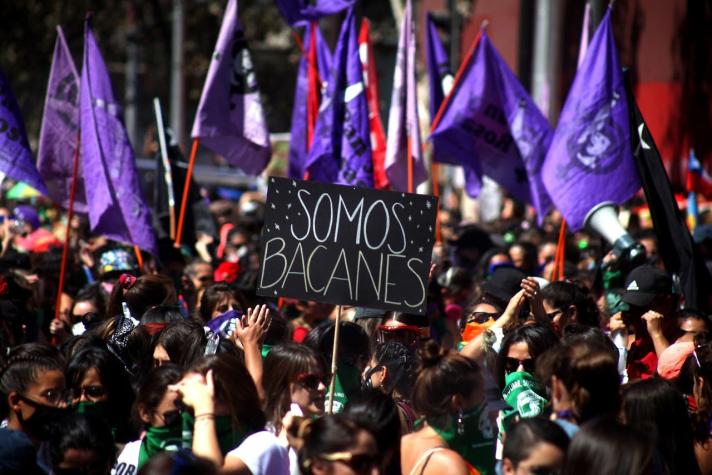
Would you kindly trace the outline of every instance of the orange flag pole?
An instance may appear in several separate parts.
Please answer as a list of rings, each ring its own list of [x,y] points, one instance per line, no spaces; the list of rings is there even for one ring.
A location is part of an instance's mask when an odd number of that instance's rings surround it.
[[[70,193],[68,207],[68,213],[63,250],[62,254],[57,296],[54,319],[59,321],[60,313],[61,297],[63,292],[68,256],[70,235],[71,231],[71,225],[73,218],[78,175],[78,169],[80,149],[80,135],[78,132],[77,137],[76,146],[73,161],[72,183],[70,189]]]
[[[562,218],[557,246],[556,254],[554,262],[554,266],[552,270],[551,281],[559,281],[564,279],[565,246],[566,238],[566,220]]]
[[[199,143],[199,138],[195,137],[193,140],[187,172],[184,186],[182,199],[178,222],[178,226],[176,232],[175,247],[180,247],[188,198],[191,180]]]

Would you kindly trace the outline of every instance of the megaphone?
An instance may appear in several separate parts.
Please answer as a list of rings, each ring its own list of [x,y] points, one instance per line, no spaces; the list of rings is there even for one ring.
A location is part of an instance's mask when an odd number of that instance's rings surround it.
[[[604,202],[592,208],[586,216],[584,222],[585,226],[595,231],[613,246],[613,253],[617,260],[624,266],[631,270],[644,262],[646,255],[645,249],[640,243],[636,242],[619,222],[616,209],[615,204],[610,202]]]

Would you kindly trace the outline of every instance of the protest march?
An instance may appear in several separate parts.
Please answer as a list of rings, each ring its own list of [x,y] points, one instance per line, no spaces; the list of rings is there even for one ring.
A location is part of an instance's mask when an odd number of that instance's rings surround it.
[[[478,25],[459,23],[488,2],[408,0],[174,0],[128,3],[127,24],[158,21],[164,39],[127,33],[127,55],[144,52],[141,74],[164,77],[149,55],[151,41],[182,40],[183,7],[221,18],[219,28],[201,30],[185,47],[187,52],[212,44],[201,61],[171,55],[170,68],[180,76],[199,75],[202,87],[186,117],[174,113],[174,99],[190,103],[191,93],[171,83],[171,111],[156,97],[138,94],[129,79],[118,83],[116,45],[120,13],[99,7],[82,18],[61,14],[62,25],[32,17],[34,30],[51,28],[54,47],[33,58],[49,71],[43,92],[22,90],[32,72],[17,67],[18,35],[0,27],[0,268],[0,474],[65,475],[377,475],[583,475],[712,474],[712,196],[712,147],[705,141],[712,123],[711,76],[691,82],[712,60],[699,32],[712,31],[712,8],[687,1],[687,29],[674,44],[689,53],[680,109],[687,111],[690,88],[698,93],[693,112],[703,127],[669,110],[669,121],[690,126],[681,158],[674,158],[639,84],[634,39],[621,33],[631,11],[642,18],[644,8],[632,1],[518,2],[521,30],[488,12]],[[270,52],[252,43],[255,24],[274,26],[271,36],[295,51],[291,80],[266,78],[256,64]],[[577,50],[565,88],[538,81],[557,53]],[[141,150],[124,105],[138,100],[152,115]],[[503,38],[519,36],[520,57],[534,64],[533,80],[501,48]],[[290,104],[287,134],[273,126],[283,104]],[[561,33],[563,17],[576,17],[576,41]],[[36,128],[27,98],[41,106]],[[189,134],[174,128],[192,123]]]

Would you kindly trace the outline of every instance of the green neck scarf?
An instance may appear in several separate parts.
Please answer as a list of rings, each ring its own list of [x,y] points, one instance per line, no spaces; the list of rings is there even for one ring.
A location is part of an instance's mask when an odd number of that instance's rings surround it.
[[[338,413],[342,412],[348,400],[350,395],[360,392],[361,378],[360,372],[357,367],[349,363],[340,363],[338,366],[334,385],[333,412]],[[328,411],[329,392],[327,389],[326,398],[326,404],[325,411]]]
[[[447,442],[449,448],[458,453],[469,464],[476,469],[483,475],[495,475],[495,442],[494,431],[489,416],[485,410],[487,404],[483,404],[462,415],[463,426],[464,430],[462,434],[458,433],[457,416],[450,415],[427,420],[427,422],[440,437]]]
[[[220,449],[223,456],[233,449],[240,445],[250,434],[250,433],[240,427],[233,427],[231,416],[215,416],[215,426]],[[182,412],[182,438],[184,447],[192,447],[194,419],[194,415],[188,412]]]
[[[181,449],[182,445],[181,437],[182,433],[181,426],[181,422],[177,421],[176,423],[169,426],[157,427],[149,427],[146,432],[141,444],[139,451],[138,465],[136,469],[140,469],[147,460],[152,456],[160,452],[167,451],[177,451]]]

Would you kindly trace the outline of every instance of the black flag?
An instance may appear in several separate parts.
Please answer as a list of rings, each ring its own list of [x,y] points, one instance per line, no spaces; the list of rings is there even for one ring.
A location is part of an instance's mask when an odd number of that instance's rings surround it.
[[[709,289],[712,289],[712,279],[697,249],[676,202],[669,179],[658,150],[634,98],[630,84],[626,80],[631,132],[632,150],[642,185],[648,204],[658,242],[658,250],[666,270],[679,278],[680,289],[685,298],[685,308],[707,312],[711,310]]]

